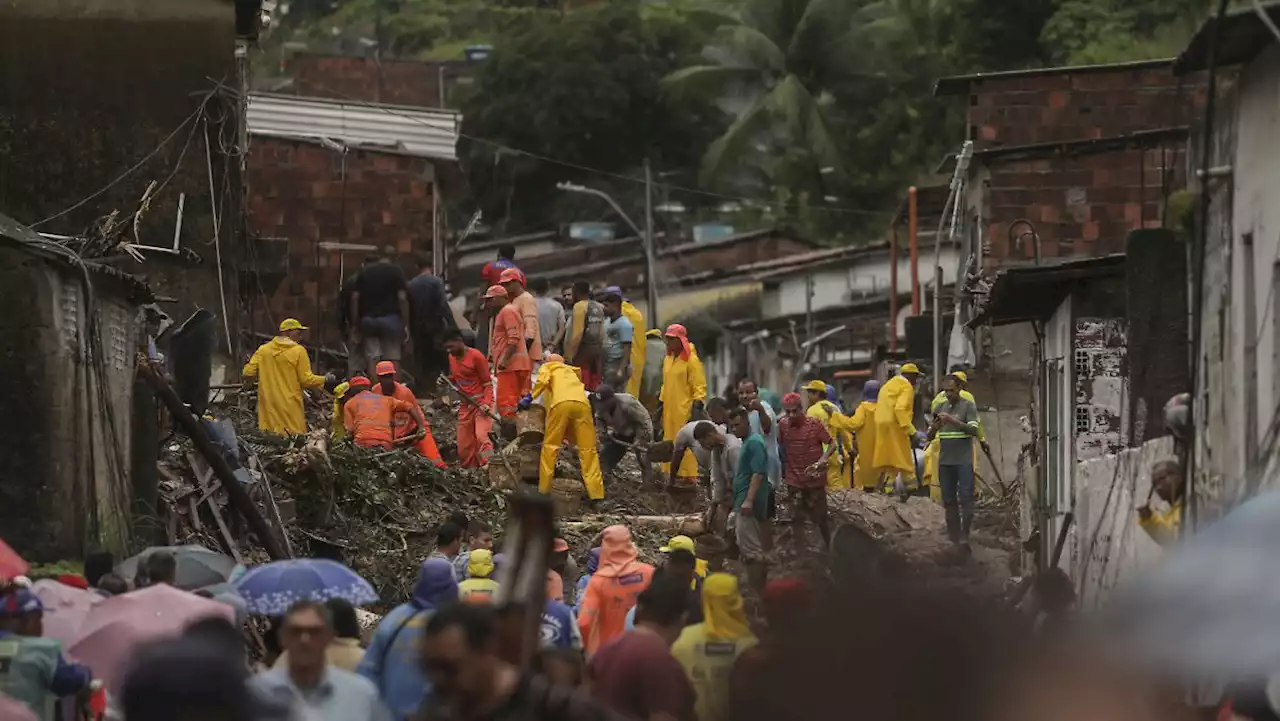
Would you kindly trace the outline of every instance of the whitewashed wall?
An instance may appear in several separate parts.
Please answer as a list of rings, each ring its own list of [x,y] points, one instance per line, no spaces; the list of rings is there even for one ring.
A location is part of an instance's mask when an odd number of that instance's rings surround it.
[[[1075,473],[1075,531],[1068,540],[1070,546],[1063,555],[1063,559],[1075,559],[1063,567],[1075,582],[1082,609],[1093,609],[1104,605],[1114,590],[1149,569],[1160,560],[1163,551],[1138,524],[1137,508],[1146,504],[1151,483],[1150,470],[1156,462],[1173,456],[1174,448],[1171,436],[1152,440],[1137,448],[1079,463]],[[1153,504],[1161,504],[1158,499],[1152,498]]]
[[[888,293],[890,286],[891,264],[887,251],[881,256],[860,261],[854,264],[815,270],[810,274],[801,274],[781,279],[773,290],[765,294],[762,310],[766,318],[806,312],[806,275],[811,275],[814,282],[813,310],[846,304],[853,300]],[[933,276],[933,248],[921,249],[919,268],[922,287],[931,287]],[[941,254],[944,285],[954,283],[957,264],[957,255],[954,249],[944,248]],[[911,285],[909,258],[901,258],[898,264],[898,283],[900,292],[909,292]],[[926,303],[926,295],[922,292],[922,303]]]

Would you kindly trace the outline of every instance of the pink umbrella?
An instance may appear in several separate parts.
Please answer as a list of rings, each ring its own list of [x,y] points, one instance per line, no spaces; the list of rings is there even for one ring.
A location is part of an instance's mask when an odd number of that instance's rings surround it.
[[[178,634],[193,621],[210,616],[218,616],[235,623],[234,612],[230,606],[185,592],[164,584],[157,585],[106,599],[93,606],[68,649],[69,655],[89,666],[97,679],[101,679],[111,693],[117,693],[135,647],[150,641]]]
[[[93,607],[104,599],[94,592],[76,588],[53,580],[40,580],[33,583],[32,590],[44,605],[44,635],[69,645],[77,636],[77,632]]]

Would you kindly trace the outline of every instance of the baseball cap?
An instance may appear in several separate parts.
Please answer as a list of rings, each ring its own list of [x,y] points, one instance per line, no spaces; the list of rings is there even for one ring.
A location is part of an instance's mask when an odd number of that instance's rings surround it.
[[[686,535],[678,535],[671,538],[666,545],[659,548],[660,553],[668,553],[675,550],[684,550],[693,553],[695,550],[695,544],[692,538]]]
[[[34,592],[26,588],[17,588],[7,595],[0,598],[0,617],[14,617],[24,615],[28,613],[43,612],[44,608],[43,604],[39,598]]]
[[[298,320],[293,318],[286,318],[279,324],[279,331],[283,332],[293,330],[306,330],[309,329]]]
[[[500,285],[491,285],[486,291],[483,297],[485,298],[500,297],[507,298],[508,294],[505,288]]]
[[[518,268],[507,268],[502,271],[499,276],[499,283],[516,282],[524,283],[524,275]]]
[[[364,376],[354,376],[347,381],[347,383],[349,388],[367,388],[371,387],[372,383],[370,379]]]
[[[390,375],[396,375],[396,370],[394,362],[390,361],[379,361],[375,367],[375,372],[377,376]]]

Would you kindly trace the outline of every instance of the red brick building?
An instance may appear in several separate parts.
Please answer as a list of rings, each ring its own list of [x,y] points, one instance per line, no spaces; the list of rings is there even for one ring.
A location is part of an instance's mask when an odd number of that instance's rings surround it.
[[[1131,229],[1162,226],[1168,195],[1185,185],[1184,148],[1188,125],[1204,98],[1200,82],[1174,77],[1169,59],[1098,66],[1058,68],[970,75],[940,79],[934,93],[966,97],[966,137],[974,142],[974,154],[968,174],[967,206],[971,235],[981,230],[981,266],[990,269],[1026,261],[1041,259],[1071,256],[1094,256],[1123,251],[1125,236]]]
[[[370,58],[314,53],[297,53],[287,62],[287,71],[293,78],[293,92],[300,96],[435,108],[455,108],[454,91],[458,86],[471,83],[473,64],[464,60],[429,61],[390,59],[377,60]]]

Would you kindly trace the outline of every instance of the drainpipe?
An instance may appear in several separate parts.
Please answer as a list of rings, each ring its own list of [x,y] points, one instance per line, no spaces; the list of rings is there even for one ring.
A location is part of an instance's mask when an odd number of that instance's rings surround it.
[[[909,235],[910,267],[912,286],[912,316],[920,316],[920,294],[918,264],[918,211],[917,188],[913,186],[908,189],[909,224],[908,231]]]
[[[898,297],[898,257],[899,246],[896,222],[891,229],[890,281],[889,318],[889,349],[891,353],[896,352],[897,346],[896,319],[898,311],[897,305]]]

